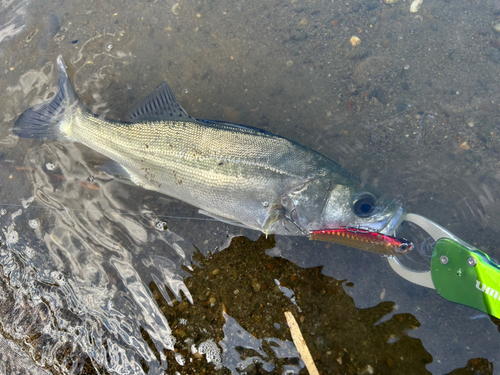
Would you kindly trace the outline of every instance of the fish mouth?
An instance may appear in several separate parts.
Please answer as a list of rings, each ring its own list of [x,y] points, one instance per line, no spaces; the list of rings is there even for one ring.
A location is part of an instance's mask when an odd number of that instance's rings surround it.
[[[385,235],[394,236],[396,235],[396,230],[401,224],[404,220],[407,212],[406,208],[400,204],[396,211],[392,216],[387,222],[385,226],[379,230],[377,231],[380,233]]]

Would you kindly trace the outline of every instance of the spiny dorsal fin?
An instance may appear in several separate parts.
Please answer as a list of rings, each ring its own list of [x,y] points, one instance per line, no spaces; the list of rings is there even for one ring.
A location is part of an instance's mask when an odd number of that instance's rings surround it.
[[[149,120],[149,121],[160,120],[183,120],[192,119],[176,100],[171,90],[166,82],[163,82],[160,86],[155,89],[152,93],[130,111],[128,117],[131,122],[135,122]]]

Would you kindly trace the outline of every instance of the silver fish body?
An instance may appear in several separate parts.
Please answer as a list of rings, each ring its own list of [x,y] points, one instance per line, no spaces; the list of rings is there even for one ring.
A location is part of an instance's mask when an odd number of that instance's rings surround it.
[[[94,115],[79,102],[71,86],[61,56],[58,61],[60,69],[59,92],[51,102],[25,111],[17,121],[13,131],[21,137],[66,139],[81,143],[117,162],[135,184],[176,198],[199,208],[203,213],[223,221],[261,231],[267,234],[306,235],[313,230],[343,227],[361,227],[390,235],[404,217],[405,210],[399,203],[381,198],[379,194],[348,173],[335,162],[315,151],[282,137],[251,127],[215,121],[194,119],[185,112],[175,99],[165,82],[131,112],[131,123],[104,120]]]

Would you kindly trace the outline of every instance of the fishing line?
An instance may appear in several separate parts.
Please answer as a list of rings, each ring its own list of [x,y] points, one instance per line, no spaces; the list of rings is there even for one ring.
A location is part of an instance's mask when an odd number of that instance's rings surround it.
[[[153,213],[152,217],[157,218],[175,219],[184,220],[189,220],[210,221],[218,221],[212,218],[196,217],[175,216],[163,215],[154,215]],[[64,209],[71,212],[98,212],[103,213],[106,211],[98,210],[72,209],[66,208]],[[0,207],[10,207],[27,209],[28,207],[18,204],[0,204]],[[147,214],[143,213],[121,212],[121,214],[131,216],[143,216]],[[43,208],[47,209],[47,207],[40,205],[36,205],[30,204],[29,207],[32,208]]]

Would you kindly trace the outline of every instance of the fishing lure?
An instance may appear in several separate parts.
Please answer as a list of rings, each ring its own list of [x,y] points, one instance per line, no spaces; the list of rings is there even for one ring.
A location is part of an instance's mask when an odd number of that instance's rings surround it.
[[[342,227],[337,229],[310,231],[310,239],[335,243],[344,245],[384,255],[395,256],[406,254],[414,248],[414,243],[403,238],[389,236],[365,229],[354,227]]]

